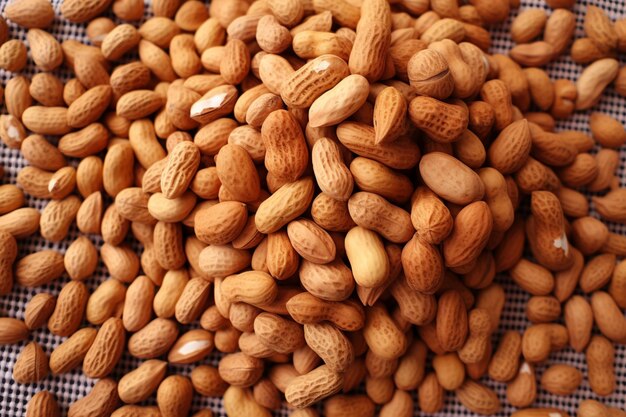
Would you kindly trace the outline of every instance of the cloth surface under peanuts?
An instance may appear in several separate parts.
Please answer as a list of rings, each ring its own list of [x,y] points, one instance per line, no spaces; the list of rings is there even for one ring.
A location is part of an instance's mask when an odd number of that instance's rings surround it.
[[[4,417],[19,417],[25,415],[27,403],[36,392],[46,390],[56,394],[64,416],[70,404],[89,393],[95,381],[85,377],[80,369],[61,376],[50,376],[40,383],[32,385],[18,385],[12,379],[13,364],[26,342],[12,346],[3,346],[0,350],[0,415]],[[569,349],[551,355],[549,364],[562,363],[573,365],[585,374],[584,382],[574,395],[565,397],[554,396],[540,389],[534,407],[558,407],[574,417],[580,400],[591,398],[598,399],[609,405],[623,408],[626,404],[626,346],[617,346],[616,351],[617,388],[611,397],[599,398],[590,390],[586,377],[587,369],[584,354],[578,354]],[[525,315],[525,307],[529,296],[503,275],[497,279],[506,289],[507,299],[500,327],[494,337],[499,337],[503,331],[512,329],[522,332],[529,324]],[[65,277],[49,285],[33,290],[16,286],[11,294],[0,298],[0,316],[24,319],[24,305],[38,292],[45,291],[56,295],[69,278]],[[582,23],[587,4],[593,4],[608,12],[613,19],[626,17],[626,8],[623,0],[579,0],[574,10],[577,15],[577,38],[583,36]],[[51,31],[58,40],[75,39],[87,43],[84,25],[72,24],[60,18],[61,0],[53,0],[57,16]],[[64,252],[68,246],[79,234],[74,225],[66,240],[58,244],[51,244],[37,235],[19,242],[20,257],[42,249],[54,249]],[[0,144],[0,165],[5,168],[4,177],[0,179],[1,184],[14,183],[18,171],[27,164],[18,152]],[[609,88],[598,105],[593,110],[609,114],[626,124],[626,101]],[[552,79],[563,78],[577,80],[582,68],[567,57],[563,56],[546,67]],[[493,43],[492,52],[504,53],[513,46],[509,33],[510,21],[505,24],[491,29]],[[41,344],[48,356],[64,339],[53,335],[44,328],[32,333],[31,338]],[[192,410],[196,411],[208,407],[218,416],[226,416],[219,398],[208,398],[195,395]],[[558,130],[571,129],[588,132],[588,113],[576,113],[571,119],[558,123]],[[127,372],[137,367],[141,361],[125,353],[112,376],[117,379]],[[440,415],[453,416],[472,415],[450,394],[447,399],[446,406]],[[497,391],[503,406],[498,416],[509,416],[515,409],[506,404],[505,385],[486,379],[486,383]],[[86,283],[93,290],[107,277],[107,272],[101,262],[96,272]],[[522,0],[521,8],[512,12],[510,20],[517,15],[518,11],[533,7],[547,7],[544,0]],[[626,149],[621,154],[619,173],[622,186],[626,186]],[[171,366],[168,373],[189,375],[193,366]],[[11,37],[25,40],[25,31],[11,23]],[[42,210],[47,202],[29,197],[27,201],[29,206]],[[626,234],[626,226],[609,223],[611,231]],[[32,76],[36,72],[31,60],[22,75]],[[216,366],[220,355],[214,352],[205,362]],[[3,86],[13,75],[0,70],[0,76]],[[66,80],[72,75],[65,69],[56,74]],[[146,0],[146,17],[151,15],[150,1]],[[286,416],[290,413],[285,406],[277,415]],[[101,239],[90,236],[99,248],[102,243]],[[0,10],[4,10],[7,0],[0,0]],[[538,378],[545,369],[544,365],[537,368]],[[140,246],[133,242],[135,248],[140,251]],[[416,406],[415,415],[421,415]]]

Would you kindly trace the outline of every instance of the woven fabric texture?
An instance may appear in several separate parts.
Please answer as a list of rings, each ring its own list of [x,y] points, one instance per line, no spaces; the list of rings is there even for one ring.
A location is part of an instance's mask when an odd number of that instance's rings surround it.
[[[40,383],[31,385],[18,385],[12,379],[13,364],[26,342],[15,346],[4,346],[0,348],[0,415],[7,417],[25,416],[27,402],[39,390],[48,390],[56,395],[64,416],[71,403],[88,394],[95,381],[84,376],[80,369],[61,376],[50,376]],[[553,396],[540,389],[534,406],[560,408],[575,416],[580,400],[591,398],[599,399],[609,405],[626,407],[626,346],[619,346],[616,350],[617,389],[611,397],[598,398],[590,389],[586,379],[587,368],[584,355],[569,349],[551,355],[549,364],[561,363],[573,365],[585,374],[585,381],[574,395],[566,397]],[[493,337],[497,338],[506,330],[523,331],[529,324],[525,315],[525,308],[529,295],[513,284],[507,276],[500,276],[497,280],[506,288],[507,301],[504,309],[500,328]],[[0,315],[23,319],[25,304],[37,293],[43,291],[56,295],[69,278],[64,277],[57,281],[34,290],[16,286],[11,294],[0,298]],[[493,42],[492,52],[505,53],[513,46],[509,33],[510,21],[522,10],[533,7],[548,8],[543,0],[522,0],[522,7],[512,12],[509,22],[491,29]],[[577,38],[583,35],[583,21],[586,5],[593,4],[605,10],[614,18],[626,17],[626,7],[623,0],[580,0],[574,9],[577,15]],[[72,24],[59,17],[61,0],[53,0],[57,15],[51,31],[58,40],[74,39],[88,43],[85,34],[85,25]],[[53,249],[64,252],[68,246],[79,234],[74,225],[66,241],[53,245],[37,235],[19,242],[19,257],[44,249]],[[0,142],[0,163],[5,169],[4,177],[0,179],[0,184],[15,183],[17,172],[27,164],[17,151],[9,149]],[[626,124],[626,101],[609,88],[598,105],[593,110],[609,114]],[[573,63],[567,56],[563,56],[546,67],[552,79],[563,78],[577,80],[583,66]],[[48,355],[65,339],[50,334],[45,328],[32,332],[31,340],[38,341]],[[218,416],[225,416],[220,398],[207,398],[195,394],[192,412],[208,407]],[[576,113],[571,119],[558,123],[558,130],[572,129],[588,132],[589,113]],[[439,415],[454,416],[472,415],[450,394],[447,399],[445,408]],[[112,376],[117,379],[127,372],[137,367],[141,361],[125,353]],[[487,384],[496,390],[504,406],[498,415],[507,416],[516,410],[506,404],[505,385],[485,379]],[[92,292],[109,275],[101,262],[94,276],[85,282]],[[626,151],[622,151],[619,172],[622,186],[626,186]],[[169,365],[169,373],[190,374],[192,366]],[[11,37],[26,41],[25,31],[11,23]],[[27,196],[27,205],[42,210],[47,202]],[[626,226],[609,223],[609,227],[613,232],[626,233]],[[29,64],[22,74],[30,77],[37,72],[30,59]],[[220,356],[215,353],[203,362],[216,366]],[[55,72],[65,81],[73,75],[64,69]],[[14,75],[0,70],[0,76],[3,85]],[[150,0],[146,0],[145,17],[151,16]],[[102,243],[101,238],[91,235],[92,240],[99,248]],[[537,366],[537,374],[539,378],[546,366]],[[4,10],[7,0],[0,0],[0,10]],[[277,415],[286,416],[290,413],[284,408]],[[140,252],[140,246],[133,240],[132,245]],[[421,415],[416,406],[415,415]]]

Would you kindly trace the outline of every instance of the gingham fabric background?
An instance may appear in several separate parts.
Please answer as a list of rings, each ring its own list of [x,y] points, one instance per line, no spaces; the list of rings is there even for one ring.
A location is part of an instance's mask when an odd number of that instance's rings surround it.
[[[61,376],[50,376],[40,383],[32,385],[21,385],[14,383],[11,376],[14,362],[25,343],[13,346],[0,347],[0,416],[7,417],[25,416],[27,402],[39,390],[48,390],[56,395],[64,416],[71,403],[88,394],[95,381],[83,376],[80,369]],[[504,275],[497,279],[506,289],[507,301],[496,338],[505,330],[512,329],[522,332],[529,324],[525,317],[525,306],[529,295],[519,289]],[[16,286],[11,294],[0,298],[0,316],[23,318],[24,306],[38,292],[45,291],[56,295],[68,278],[64,277],[50,285],[34,290]],[[586,380],[575,395],[567,397],[554,396],[540,390],[534,406],[554,407],[566,410],[574,417],[579,402],[584,399],[597,397],[590,389]],[[598,399],[612,406],[626,407],[626,346],[616,348],[617,389],[611,397]],[[623,0],[580,0],[575,8],[578,22],[576,37],[583,36],[582,25],[586,4],[594,4],[609,12],[612,18],[626,17],[626,6]],[[51,31],[59,39],[75,39],[86,42],[85,25],[72,24],[59,17],[61,0],[53,0],[57,16]],[[16,151],[10,150],[0,142],[0,163],[5,169],[4,177],[0,179],[0,184],[15,183],[17,172],[27,164]],[[46,242],[38,235],[19,242],[20,252],[19,257],[39,250],[52,248],[64,252],[69,244],[78,236],[78,230],[73,227],[67,240],[57,245]],[[593,110],[610,114],[626,124],[626,100],[608,89],[601,101]],[[552,78],[566,78],[576,81],[582,68],[565,56],[547,67]],[[584,354],[578,354],[569,349],[551,355],[549,363],[568,363],[587,373]],[[493,46],[491,51],[504,53],[513,45],[508,35],[510,22],[492,29]],[[31,338],[41,344],[48,356],[64,339],[51,334],[45,328],[32,333]],[[194,395],[193,412],[210,407],[216,416],[225,416],[220,398],[208,398]],[[588,114],[577,113],[571,120],[558,123],[558,128],[588,131]],[[472,414],[456,401],[451,393],[447,398],[446,407],[439,415],[460,416]],[[113,374],[116,379],[139,365],[140,361],[125,353]],[[107,272],[101,262],[95,275],[86,282],[92,292],[107,276]],[[522,7],[512,13],[511,18],[517,15],[518,10],[533,7],[546,7],[544,0],[522,0]],[[497,390],[502,403],[506,404],[504,384],[487,381],[488,385]],[[626,150],[621,157],[620,172],[622,186],[626,186]],[[171,365],[168,372],[189,375],[193,367]],[[11,23],[11,37],[25,40],[25,31]],[[28,205],[42,210],[47,202],[28,197]],[[504,404],[499,416],[508,416],[516,409]],[[626,233],[626,227],[612,223],[610,227],[613,232]],[[23,74],[30,77],[36,72],[31,60]],[[215,353],[203,362],[216,366],[219,356]],[[0,70],[3,86],[13,75]],[[66,69],[56,73],[65,79],[72,76]],[[150,1],[146,0],[146,17],[151,15]],[[89,236],[98,247],[103,242],[98,237]],[[537,370],[538,378],[546,367],[539,366]],[[276,415],[287,416],[288,412],[284,409]],[[0,0],[1,10],[6,4],[7,0]],[[415,415],[420,415],[416,408]],[[138,251],[139,246],[133,242]]]

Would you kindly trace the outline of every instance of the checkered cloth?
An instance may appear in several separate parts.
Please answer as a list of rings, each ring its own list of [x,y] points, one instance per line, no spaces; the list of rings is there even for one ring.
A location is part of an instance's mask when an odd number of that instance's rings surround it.
[[[40,383],[33,385],[18,385],[11,378],[14,362],[25,343],[13,346],[0,347],[0,415],[7,417],[25,416],[27,402],[38,391],[47,390],[55,394],[65,415],[70,404],[89,393],[95,381],[85,377],[79,369],[65,375],[50,376]],[[535,405],[539,407],[554,407],[562,409],[574,416],[579,402],[584,399],[596,398],[610,405],[621,407],[626,406],[626,348],[622,346],[616,349],[617,390],[609,398],[598,398],[590,389],[586,379],[575,395],[566,397],[553,396],[540,389]],[[516,330],[522,332],[529,324],[525,315],[525,308],[529,295],[522,291],[505,276],[501,276],[497,279],[506,289],[507,301],[496,338],[506,330]],[[55,282],[34,290],[16,286],[11,294],[0,298],[0,316],[23,318],[25,305],[36,293],[45,291],[56,295],[69,278],[65,277]],[[610,13],[612,18],[626,17],[626,8],[623,0],[580,0],[574,9],[577,16],[577,37],[583,36],[583,18],[587,4],[595,4]],[[88,43],[85,34],[85,25],[72,24],[59,17],[61,0],[53,0],[57,16],[51,31],[57,39],[74,39]],[[15,183],[18,171],[27,164],[17,151],[9,149],[0,142],[0,163],[6,171],[0,183]],[[38,235],[19,242],[20,256],[44,249],[53,249],[63,252],[78,235],[77,229],[73,226],[67,240],[57,244],[48,243]],[[626,101],[608,88],[601,101],[593,110],[610,114],[626,124]],[[552,79],[565,78],[576,80],[583,68],[564,56],[547,67]],[[510,21],[491,30],[493,41],[492,52],[506,53],[512,45],[509,33]],[[587,368],[584,356],[569,349],[551,355],[550,363],[564,363],[572,365],[586,373]],[[33,332],[31,338],[39,343],[48,354],[65,339],[50,334],[45,328]],[[225,416],[220,398],[209,398],[194,395],[193,412],[209,407],[217,416]],[[558,123],[558,129],[570,129],[588,132],[588,114],[578,113],[569,119]],[[450,394],[441,415],[460,416],[473,414],[466,409]],[[125,373],[137,367],[141,361],[125,353],[112,376],[118,379]],[[94,276],[85,282],[92,291],[107,277],[107,270],[100,264]],[[502,403],[506,404],[505,385],[485,379],[486,383],[497,391]],[[543,0],[522,0],[521,10],[529,8],[547,8]],[[190,376],[192,366],[169,365],[169,372]],[[11,37],[25,40],[25,31],[11,23]],[[28,205],[41,210],[45,207],[46,201],[28,197]],[[622,186],[626,186],[626,174],[624,170],[625,151],[621,157],[620,172]],[[31,60],[23,74],[29,77],[37,73]],[[609,228],[614,232],[626,233],[626,227],[610,223]],[[215,353],[203,362],[216,366],[220,355]],[[515,409],[505,404],[499,415],[508,417]],[[55,72],[65,80],[73,75],[64,69]],[[3,85],[13,75],[0,70]],[[99,237],[89,236],[98,247],[103,243]],[[146,0],[146,16],[151,16],[151,6]],[[287,416],[289,411],[285,408],[276,415]],[[538,366],[537,373],[539,377],[546,366]],[[6,4],[7,0],[0,0],[2,10]],[[131,242],[137,250],[142,250],[136,242]],[[516,10],[511,14],[511,19],[518,15]],[[419,415],[416,405],[415,416]]]

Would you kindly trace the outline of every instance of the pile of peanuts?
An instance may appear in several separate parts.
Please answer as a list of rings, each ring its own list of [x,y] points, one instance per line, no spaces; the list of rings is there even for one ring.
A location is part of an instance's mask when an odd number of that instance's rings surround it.
[[[187,417],[195,395],[220,398],[227,417],[268,417],[287,406],[291,417],[405,417],[442,411],[449,396],[477,415],[496,415],[503,407],[493,384],[506,384],[506,403],[516,408],[513,417],[568,417],[566,410],[534,406],[539,390],[558,396],[573,396],[586,378],[595,396],[609,396],[616,391],[615,344],[626,344],[626,245],[626,236],[610,232],[605,222],[626,223],[626,193],[617,174],[626,132],[620,121],[592,109],[590,135],[576,131],[556,131],[557,121],[597,106],[607,87],[626,97],[626,67],[620,68],[618,54],[626,51],[626,19],[614,21],[599,6],[584,7],[584,37],[575,40],[575,0],[546,0],[547,8],[522,10],[512,21],[511,36],[516,45],[506,54],[490,54],[490,27],[507,21],[518,0],[372,0],[211,0],[152,0],[153,16],[145,19],[144,0],[64,0],[57,15],[49,0],[11,0],[0,20],[0,69],[14,74],[2,91],[7,113],[0,116],[0,140],[28,163],[10,184],[0,185],[0,295],[9,296],[14,287],[36,289],[23,311],[4,312],[0,320],[0,345],[23,344],[11,375],[17,384],[31,384],[81,368],[84,375],[97,380],[89,394],[68,406],[68,417]],[[507,299],[502,282],[510,280],[530,295],[525,309],[530,324],[523,332],[498,330]],[[60,417],[55,393],[40,391],[29,400],[26,417]],[[541,67],[565,56],[585,66],[578,80],[552,79]],[[578,417],[625,417],[626,411],[590,398],[579,404]],[[56,20],[80,24],[89,42],[56,39],[49,31]],[[551,362],[551,354],[564,348],[585,354],[586,372],[571,365]],[[66,250],[46,249],[18,257],[22,240],[40,237]],[[43,327],[64,341],[49,352],[35,340]],[[115,380],[121,356],[137,358],[138,367]],[[101,261],[108,275],[93,288],[89,285]],[[39,72],[31,78],[19,74],[31,59]],[[18,26],[27,30],[26,43],[8,37]],[[24,205],[37,199],[47,201],[42,211]],[[66,67],[74,77],[64,81],[58,74]],[[192,416],[211,417],[214,412],[204,408]],[[52,282],[62,283],[62,290],[46,292]],[[179,365],[192,365],[190,374],[182,375]],[[207,364],[220,351],[218,367]]]

